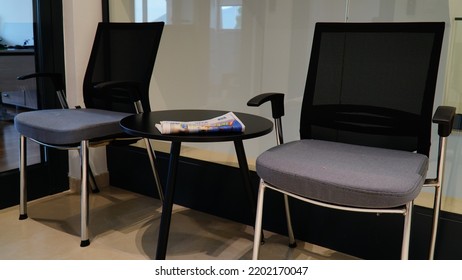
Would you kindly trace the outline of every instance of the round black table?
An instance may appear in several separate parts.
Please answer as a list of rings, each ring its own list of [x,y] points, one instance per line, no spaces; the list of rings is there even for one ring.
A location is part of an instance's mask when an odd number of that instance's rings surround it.
[[[245,126],[245,131],[238,133],[229,133],[225,132],[213,133],[185,134],[161,134],[155,125],[161,121],[197,121],[211,119],[227,113],[227,111],[207,110],[167,110],[143,113],[129,116],[121,120],[120,124],[124,132],[139,137],[167,141],[171,142],[168,173],[166,188],[164,190],[164,197],[156,255],[156,259],[165,259],[167,247],[175,187],[176,175],[182,142],[223,142],[230,141],[234,142],[235,149],[239,165],[245,188],[249,197],[251,208],[254,214],[256,208],[255,201],[256,196],[252,189],[251,184],[248,165],[242,140],[259,137],[267,134],[271,132],[273,128],[273,123],[269,120],[259,116],[238,112],[234,112],[237,117],[242,121]]]

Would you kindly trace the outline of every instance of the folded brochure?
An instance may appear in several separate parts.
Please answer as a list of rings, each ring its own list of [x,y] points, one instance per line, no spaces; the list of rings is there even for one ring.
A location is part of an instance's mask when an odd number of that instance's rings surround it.
[[[225,114],[212,119],[199,121],[160,121],[160,123],[155,125],[161,134],[192,133],[202,133],[225,132],[244,132],[245,126],[239,118],[232,112],[229,112]]]

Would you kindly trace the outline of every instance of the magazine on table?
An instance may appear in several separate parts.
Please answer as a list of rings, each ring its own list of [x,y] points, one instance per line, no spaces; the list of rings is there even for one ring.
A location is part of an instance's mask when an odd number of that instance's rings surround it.
[[[186,134],[195,133],[204,133],[227,132],[244,132],[245,126],[239,118],[232,112],[229,112],[225,114],[211,119],[198,121],[161,121],[157,124],[155,124],[156,128],[160,131],[161,134],[173,134],[182,133]]]

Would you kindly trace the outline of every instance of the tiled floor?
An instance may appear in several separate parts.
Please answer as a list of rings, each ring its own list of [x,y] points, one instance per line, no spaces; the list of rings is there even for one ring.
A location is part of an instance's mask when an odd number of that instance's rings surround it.
[[[91,195],[90,229],[91,243],[89,247],[79,248],[80,240],[79,203],[80,199],[78,194],[67,192],[35,201],[29,203],[29,220],[18,221],[18,211],[17,207],[0,210],[0,259],[7,260],[58,260],[62,259],[85,260],[109,259],[136,260],[154,259],[161,207],[158,200],[116,188],[109,187],[103,189],[100,193]],[[251,259],[253,235],[253,228],[182,207],[175,207],[170,232],[167,259],[215,259],[246,260]],[[261,259],[353,259],[350,256],[299,241],[297,249],[290,249],[286,244],[288,238],[266,232],[267,243],[261,247]]]

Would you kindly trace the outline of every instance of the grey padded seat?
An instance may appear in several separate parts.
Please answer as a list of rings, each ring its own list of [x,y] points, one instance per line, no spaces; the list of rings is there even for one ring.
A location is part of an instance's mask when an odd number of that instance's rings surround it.
[[[288,192],[332,204],[369,208],[389,208],[401,206],[417,197],[424,183],[428,166],[428,158],[424,155],[410,152],[315,140],[306,139],[288,143],[274,147],[263,153],[257,159],[256,170],[261,179],[268,183]]]
[[[78,143],[84,140],[89,140],[116,135],[123,133],[119,124],[119,120],[131,114],[127,113],[95,109],[51,109],[49,110],[44,110],[27,112],[16,115],[14,123],[16,128],[19,133],[27,137],[38,141],[44,143],[55,145],[68,145],[71,143]]]

